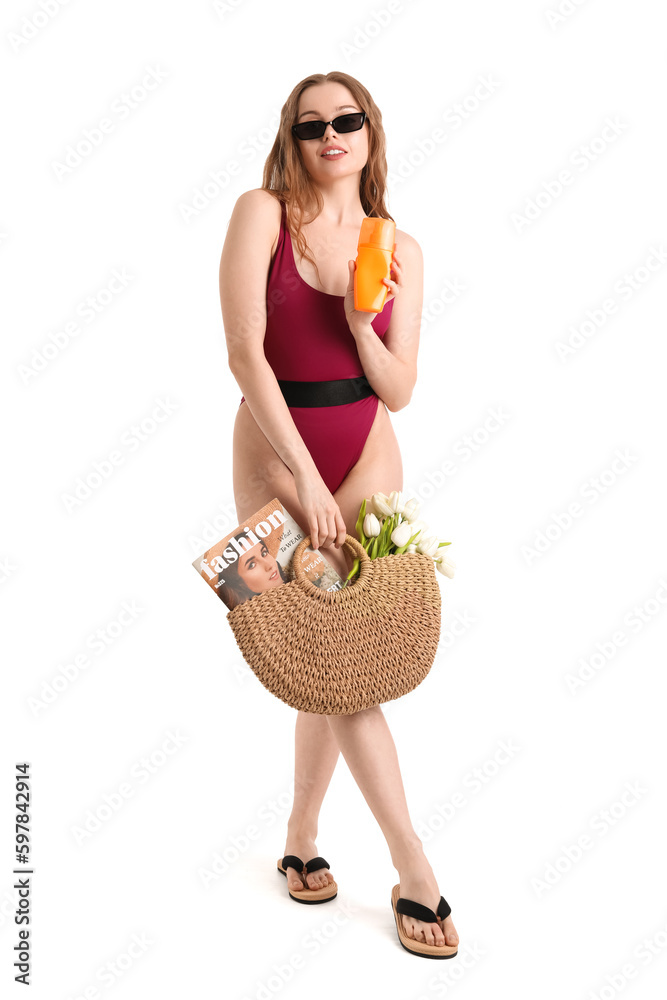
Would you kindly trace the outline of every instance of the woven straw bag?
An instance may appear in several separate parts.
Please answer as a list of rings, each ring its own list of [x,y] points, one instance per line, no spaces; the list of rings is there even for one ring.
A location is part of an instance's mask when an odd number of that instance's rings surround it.
[[[278,698],[297,710],[317,714],[346,715],[395,699],[414,689],[427,675],[435,658],[440,635],[441,599],[433,558],[419,553],[392,554],[372,560],[356,537],[346,534],[345,548],[361,561],[357,578],[340,591],[328,591],[318,588],[304,576],[300,554],[311,538],[307,536],[298,544],[294,555],[295,579],[254,596],[228,612],[227,618],[243,657],[264,686]]]

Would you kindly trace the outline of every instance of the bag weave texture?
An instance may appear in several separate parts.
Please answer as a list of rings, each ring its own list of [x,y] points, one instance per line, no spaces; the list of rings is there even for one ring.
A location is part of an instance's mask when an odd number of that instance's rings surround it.
[[[302,549],[311,542],[308,535],[298,544],[294,555],[295,579],[256,595],[231,610],[227,617],[242,655],[263,685],[274,695],[295,709],[316,714],[347,715],[400,697],[415,688],[426,677],[434,661],[440,636],[441,596],[433,558],[419,553],[402,553],[371,559],[357,538],[347,534],[344,546],[360,561],[359,574],[353,582],[338,592],[322,590],[304,577],[300,557]]]

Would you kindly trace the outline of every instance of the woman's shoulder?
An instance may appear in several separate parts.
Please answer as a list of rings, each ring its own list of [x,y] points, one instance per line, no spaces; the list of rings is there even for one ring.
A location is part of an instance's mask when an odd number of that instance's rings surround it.
[[[256,188],[244,192],[236,199],[235,208],[242,212],[245,216],[249,215],[258,216],[272,220],[277,217],[280,221],[282,207],[277,193],[263,188]]]
[[[253,240],[259,239],[266,242],[267,247],[270,247],[270,258],[272,259],[277,247],[281,229],[282,211],[280,200],[274,193],[262,188],[256,188],[242,193],[237,199],[233,210],[234,230],[239,239],[244,239],[251,233]]]
[[[416,255],[421,255],[422,251],[420,245],[415,238],[406,232],[396,228],[395,233],[396,250],[401,253],[405,252],[412,253]]]

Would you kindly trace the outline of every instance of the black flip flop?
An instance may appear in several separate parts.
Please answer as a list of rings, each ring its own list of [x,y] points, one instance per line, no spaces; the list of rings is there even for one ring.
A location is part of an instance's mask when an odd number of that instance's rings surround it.
[[[287,876],[286,868],[291,867],[302,873],[308,874],[322,868],[331,869],[329,864],[323,857],[316,857],[305,863],[299,858],[291,854],[277,861],[277,870]],[[307,886],[300,891],[294,893],[288,888],[289,895],[295,901],[308,904],[322,903],[334,898],[337,894],[338,887],[335,881],[330,884],[317,890],[311,890]]]
[[[428,907],[400,896],[400,884],[393,887],[391,900],[399,939],[402,946],[408,951],[419,956],[440,959],[453,958],[458,952],[458,945],[433,945],[410,938],[405,932],[399,914],[403,914],[425,922],[436,923],[439,917],[442,921],[451,914],[451,908],[445,899],[441,895],[436,913]]]

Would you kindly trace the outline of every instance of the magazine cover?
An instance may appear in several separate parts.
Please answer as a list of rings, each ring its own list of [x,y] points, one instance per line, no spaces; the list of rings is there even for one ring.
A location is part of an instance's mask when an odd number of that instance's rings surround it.
[[[293,552],[305,534],[278,499],[274,498],[234,530],[193,561],[192,565],[230,610],[259,593],[294,579]],[[338,590],[344,586],[344,582],[322,553],[306,546],[301,555],[304,574],[314,585],[327,590]]]

